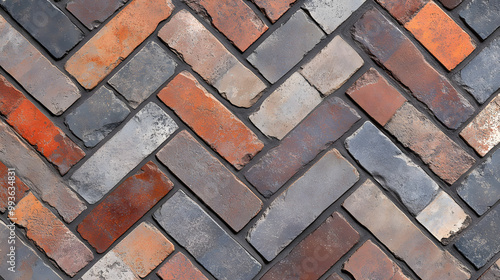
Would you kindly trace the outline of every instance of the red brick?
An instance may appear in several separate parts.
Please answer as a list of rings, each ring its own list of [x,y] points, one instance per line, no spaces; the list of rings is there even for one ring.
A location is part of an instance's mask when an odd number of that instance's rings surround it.
[[[2,76],[0,74],[0,113],[5,116],[10,114],[14,110],[18,107],[21,102],[26,99],[22,93],[18,90],[9,82]]]
[[[158,168],[153,162],[148,162],[142,167],[140,171],[126,180],[115,189],[96,207],[90,212],[78,226],[78,232],[96,249],[98,253],[102,253],[108,248],[136,222],[172,189],[173,184]]]
[[[291,6],[296,0],[253,0],[253,1],[266,15],[273,23],[279,19]]]
[[[159,22],[165,19],[171,14],[173,7],[171,0],[133,0],[122,10],[66,62],[65,69],[78,80],[81,85],[87,89],[92,89],[107,75],[118,65],[141,43],[155,30]]]
[[[279,280],[284,279],[291,280],[295,279],[306,280],[317,280],[346,253],[359,241],[359,235],[343,217],[339,213],[335,212],[321,225],[312,233],[303,240],[283,259],[271,268],[260,280]]]
[[[389,280],[407,280],[411,279],[404,274],[399,266],[393,261],[378,247],[370,240],[368,240],[354,253],[344,265],[344,269],[346,270],[357,279],[361,280],[366,279]]]
[[[182,252],[178,252],[172,257],[158,270],[157,275],[163,280],[208,280],[192,263]]]
[[[222,104],[203,88],[198,82],[190,73],[185,71],[178,75],[163,89],[159,92],[158,97],[168,106],[205,141],[218,153],[236,168],[241,169],[263,148],[263,144],[254,133]]]
[[[27,237],[35,242],[39,248],[45,252],[49,258],[55,261],[62,270],[72,277],[93,259],[93,254],[64,224],[31,193],[30,193],[18,203],[14,216],[8,216],[18,225],[26,229]]]
[[[11,199],[8,199],[14,194],[15,201],[12,202],[16,203],[21,200],[29,189],[17,176],[9,176],[9,171],[7,166],[0,162],[0,211],[1,213],[5,212],[8,208],[8,204]],[[8,189],[13,187],[10,183],[9,177],[15,177],[14,184],[14,189]],[[15,173],[15,169],[13,172]]]
[[[377,2],[390,12],[389,13],[401,23],[404,24],[413,17],[415,13],[423,7],[428,0],[403,0],[405,1],[397,0],[377,0]]]
[[[440,0],[440,1],[446,8],[451,9],[452,9],[458,6],[462,1],[463,0]]]

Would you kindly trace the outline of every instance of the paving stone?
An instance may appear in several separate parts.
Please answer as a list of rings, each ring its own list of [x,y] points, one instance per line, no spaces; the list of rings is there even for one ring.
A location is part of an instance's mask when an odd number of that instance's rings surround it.
[[[187,186],[205,203],[237,232],[241,230],[253,217],[259,213],[262,207],[262,203],[258,197],[229,170],[198,142],[185,130],[180,132],[161,149],[157,154],[157,158],[164,164]]]
[[[169,17],[172,11],[173,7],[171,0],[134,0],[122,10],[68,60],[65,65],[65,69],[86,89],[92,89],[101,81],[117,66],[141,43],[154,31],[159,23]]]
[[[467,3],[463,9],[459,12],[461,18],[484,40],[494,32],[500,25],[500,17],[497,16],[500,12],[500,2],[493,0],[472,0]]]
[[[319,92],[308,83],[302,75],[297,72],[293,74],[261,104],[260,108],[249,117],[256,127],[269,137],[275,137],[281,140],[286,135],[306,117],[322,100]]]
[[[186,71],[178,75],[163,89],[159,92],[158,97],[169,107],[189,126],[205,141],[211,146],[211,148],[222,156],[238,170],[244,167],[264,146],[264,145],[250,129],[219,101],[209,93],[205,89],[196,79],[193,75]]]
[[[364,63],[363,59],[359,56],[355,50],[339,36],[336,36],[324,49],[302,68],[300,72],[308,81],[324,95],[329,95],[343,85]]]
[[[500,279],[500,258],[496,263],[491,266],[479,279],[480,280],[495,280]]]
[[[65,122],[75,135],[84,141],[85,146],[90,147],[94,147],[112,131],[121,124],[121,123],[128,115],[130,111],[126,105],[114,95],[113,91],[110,90],[105,87],[101,87],[89,98],[82,104],[65,117]]]
[[[261,265],[238,243],[223,230],[198,204],[191,199],[180,189],[159,209],[155,212],[154,217],[172,238],[173,238],[190,253],[202,265],[217,279],[231,280],[234,279],[251,280],[260,271]]]
[[[282,77],[306,55],[320,40],[324,38],[324,34],[309,18],[303,10],[298,10],[288,21],[277,29],[256,48],[253,53],[248,56],[247,60],[258,69],[269,82],[274,83]]]
[[[234,105],[247,108],[253,105],[260,97],[262,91],[267,87],[256,75],[247,68],[219,42],[217,38],[198,21],[192,14],[185,10],[181,10],[159,31],[158,35],[168,46],[176,51],[187,64],[205,80],[219,91],[221,95]]]
[[[93,0],[73,0],[66,5],[66,9],[72,13],[75,17],[89,29],[91,30],[98,27],[102,23],[108,19],[112,14],[125,4],[129,0],[111,0],[107,1]]]
[[[404,24],[410,20],[415,14],[417,12],[429,1],[427,0],[408,0],[404,1],[394,0],[376,0],[379,4],[385,8],[392,16],[402,24]]]
[[[15,175],[16,171],[14,170],[12,171],[0,161],[0,213],[3,213],[10,208],[14,207],[13,203],[15,204],[23,198],[30,189]],[[10,184],[12,177],[14,177],[13,184]],[[14,202],[11,197],[15,198]],[[9,173],[13,171],[15,173]]]
[[[474,120],[465,127],[459,135],[466,140],[476,151],[479,155],[484,156],[493,148],[500,143],[500,95],[498,95],[476,116]]]
[[[449,279],[457,280],[470,278],[470,274],[462,264],[453,256],[448,251],[442,250],[438,247],[416,227],[398,207],[392,202],[383,193],[372,181],[368,180],[346,199],[343,205],[347,210],[379,240],[399,259],[401,259],[422,279]]]
[[[70,186],[82,196],[88,203],[93,204],[98,201],[107,193],[124,177],[144,159],[161,145],[178,127],[171,117],[166,114],[159,106],[153,103],[149,103],[143,108],[119,131],[93,154],[70,178]]]
[[[163,265],[160,268],[157,272],[157,275],[163,280],[180,280],[184,279],[189,280],[208,280],[202,273],[199,269],[195,267],[191,261],[181,252],[177,252],[174,256],[167,260],[167,262]]]
[[[453,9],[459,5],[462,1],[463,0],[440,0],[440,1],[445,7],[449,9]]]
[[[420,52],[412,42],[384,16],[377,10],[373,8],[366,12],[363,16],[354,26],[354,39],[365,47],[367,51],[371,53],[375,60],[379,62],[393,74],[395,78],[407,87],[417,99],[426,104],[438,119],[449,128],[456,129],[472,115],[475,109],[472,106],[452,85],[447,78],[438,72],[428,63]]]
[[[252,0],[266,15],[270,20],[273,23],[277,21],[296,1],[297,0]]]
[[[46,49],[57,59],[62,57],[83,39],[83,34],[81,30],[71,22],[69,18],[52,3],[48,0],[38,1],[40,0],[0,0],[0,6],[5,10]]]
[[[496,207],[484,216],[485,217],[467,231],[456,241],[455,246],[477,269],[482,267],[495,255],[500,251],[500,240],[497,235],[500,231],[500,207]]]
[[[186,3],[202,17],[206,20],[211,23],[233,43],[239,50],[244,51],[268,29],[267,25],[263,22],[247,4],[241,0],[182,0]]]
[[[438,185],[418,166],[407,156],[388,138],[370,122],[364,122],[366,123],[345,141],[346,148],[355,159],[386,189],[397,196],[412,214],[416,215],[430,203],[437,193],[439,189]]]
[[[57,279],[62,280],[62,278],[55,273],[48,265],[44,263],[42,259],[23,241],[17,236],[12,235],[12,227],[16,226],[12,223],[7,226],[3,221],[0,221],[0,238],[4,241],[0,243],[0,252],[2,252],[0,259],[0,274],[4,280],[17,280],[21,279],[26,280],[53,280]],[[11,256],[9,256],[12,252],[11,248],[14,248],[14,267],[11,271]]]
[[[464,180],[457,189],[457,192],[460,196],[478,215],[482,215],[500,199],[500,150],[498,150],[485,160],[486,161],[482,163],[471,172]]]
[[[16,169],[16,174],[33,192],[37,193],[40,198],[56,209],[66,222],[71,222],[86,208],[85,204],[71,191],[61,177],[53,172],[34,150],[31,146],[28,146],[19,139],[11,128],[2,121],[0,121],[0,161],[8,167],[12,167]]]
[[[168,79],[173,75],[177,64],[170,56],[167,52],[154,41],[150,41],[122,68],[107,82],[120,93],[129,103],[135,109],[162,85]]]
[[[462,175],[470,169],[476,160],[451,139],[443,132],[425,115],[419,111],[407,101],[395,114],[389,122],[384,127],[401,142],[404,146],[409,148],[421,157],[424,163],[428,165],[432,171],[449,184],[453,184]]]
[[[500,71],[499,67],[500,55],[500,37],[491,42],[458,73],[457,81],[471,94],[472,94],[477,101],[482,104],[496,91],[500,88]]]
[[[343,135],[355,123],[361,118],[354,110],[338,97],[335,97],[326,99],[305,118],[296,128],[291,131],[289,135],[282,140],[279,145],[268,152],[263,156],[249,169],[245,172],[245,176],[250,183],[255,186],[258,191],[266,197],[270,196],[282,186],[302,167],[314,159],[318,154]]]
[[[392,260],[376,245],[370,240],[368,240],[352,255],[344,265],[343,269],[348,271],[356,279],[398,280],[411,280],[404,273],[400,267]]]
[[[304,230],[327,208],[349,189],[359,178],[358,171],[336,150],[334,149],[328,152],[303,175],[292,184],[282,193],[274,199],[261,217],[249,231],[247,237],[248,242],[269,261],[273,259]]]
[[[55,261],[60,268],[66,273],[72,277],[93,259],[93,254],[64,224],[31,193],[28,193],[17,205],[15,215],[8,216],[18,225],[26,229],[26,234],[29,239],[33,240],[42,251],[46,253],[48,257]]]
[[[359,241],[359,235],[344,218],[339,212],[335,212],[312,233],[303,240],[283,259],[272,267],[260,280],[278,280],[285,279],[289,280],[298,279],[304,280],[309,279],[313,280],[318,279]]]
[[[126,180],[115,189],[98,205],[88,214],[78,226],[78,231],[82,237],[88,241],[90,245],[94,247],[98,253],[102,253],[106,250],[122,235],[130,228],[173,188],[173,184],[158,168],[153,162],[148,162],[142,167],[140,171]]]
[[[404,26],[449,70],[453,69],[469,55],[474,51],[476,45],[473,39],[451,18],[434,2],[430,1],[409,21]]]
[[[52,113],[56,115],[60,115],[80,97],[80,92],[73,82],[45,57],[25,38],[17,31],[0,15],[0,52],[3,54],[0,57],[0,66],[14,78],[23,88],[43,105]]]
[[[141,280],[133,272],[115,252],[111,251],[104,256],[89,270],[81,277],[81,280],[92,280],[96,279],[117,280]]]
[[[328,34],[332,33],[335,30],[355,11],[366,1],[364,0],[309,0],[304,3],[304,8],[309,12],[316,22],[318,22],[322,29]]]
[[[356,103],[374,119],[383,126],[387,123],[400,107],[406,102],[406,98],[401,95],[398,90],[388,83],[388,82],[375,68],[370,68],[367,72],[360,77],[346,92]]]

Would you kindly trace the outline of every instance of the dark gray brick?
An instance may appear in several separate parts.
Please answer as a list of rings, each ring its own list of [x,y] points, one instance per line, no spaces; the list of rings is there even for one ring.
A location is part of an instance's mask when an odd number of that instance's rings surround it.
[[[100,0],[73,0],[67,4],[66,9],[69,11],[84,24],[87,28],[91,30],[99,26],[103,22],[117,10],[129,0],[108,0],[104,1]]]
[[[475,31],[479,34],[482,39],[485,39],[493,33],[500,25],[500,1],[496,0],[473,0],[468,2],[464,9],[460,11],[460,17]]]

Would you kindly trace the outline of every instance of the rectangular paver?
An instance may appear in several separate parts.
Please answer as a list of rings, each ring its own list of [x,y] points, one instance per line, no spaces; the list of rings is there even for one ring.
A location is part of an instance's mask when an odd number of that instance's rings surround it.
[[[98,27],[102,23],[108,18],[117,10],[129,0],[109,0],[105,1],[97,0],[72,0],[66,5],[66,9],[69,11],[89,29],[91,30]]]
[[[498,16],[500,12],[500,3],[496,0],[473,0],[467,2],[464,7],[459,13],[461,18],[483,39],[485,39],[493,33],[500,25],[500,17]]]
[[[350,17],[352,13],[358,9],[366,0],[309,0],[304,3],[304,7],[319,24],[326,33],[329,34],[336,30],[346,19]]]

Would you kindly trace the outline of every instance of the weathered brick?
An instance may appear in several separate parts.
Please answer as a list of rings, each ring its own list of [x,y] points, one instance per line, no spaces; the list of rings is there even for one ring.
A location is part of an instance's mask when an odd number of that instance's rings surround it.
[[[347,149],[351,154],[383,187],[396,195],[412,214],[416,215],[429,204],[438,192],[439,188],[437,184],[418,166],[407,156],[388,138],[370,122],[367,122],[351,136],[347,138],[345,144]]]
[[[67,16],[48,0],[1,0],[0,6],[6,10],[10,15],[54,56],[59,59],[63,56],[83,39],[83,34],[81,30],[71,22]]]
[[[140,280],[141,278],[137,277],[134,273],[115,252],[111,251],[104,256],[92,267],[79,279],[84,280],[93,280],[101,278],[108,280]]]
[[[474,120],[465,127],[459,135],[469,143],[476,151],[479,155],[484,156],[493,148],[500,143],[500,95],[498,95],[476,116]]]
[[[303,66],[300,72],[308,81],[324,95],[329,95],[343,85],[364,63],[363,59],[359,56],[355,50],[339,36],[337,36],[309,62]]]
[[[363,279],[392,280],[411,280],[404,273],[400,267],[392,260],[376,245],[370,240],[368,240],[352,255],[344,265],[344,270],[346,270],[356,279],[362,280]]]
[[[274,193],[282,186],[304,165],[308,163],[312,160],[323,150],[343,135],[356,122],[361,118],[350,106],[337,97],[327,99],[323,102],[280,142],[278,146],[267,153],[244,174],[247,180],[255,186],[260,193],[267,197],[271,196]]]
[[[18,138],[13,130],[1,120],[0,122],[0,161],[7,166],[16,168],[16,175],[34,192],[38,194],[40,198],[55,208],[64,219],[68,223],[74,220],[86,207],[84,203],[71,191],[61,178],[61,177],[53,172],[33,149],[32,147],[25,144]]]
[[[471,37],[436,4],[431,0],[409,21],[404,26],[449,70],[453,69],[469,55],[475,50],[475,43]]]
[[[78,226],[78,232],[95,248],[98,253],[101,253],[108,249],[114,242],[130,228],[173,188],[173,184],[158,168],[153,162],[148,162],[142,167],[140,171],[126,180],[115,189],[98,205],[88,214]]]
[[[121,123],[128,115],[130,111],[126,105],[114,95],[113,91],[109,90],[104,86],[100,88],[89,98],[82,104],[65,117],[65,122],[75,135],[84,141],[85,146],[90,147],[94,147]]]
[[[189,280],[208,280],[200,271],[199,269],[195,267],[191,261],[181,252],[177,252],[174,256],[167,260],[165,264],[161,266],[157,273],[158,276],[163,280],[180,280],[184,279]]]
[[[89,203],[93,204],[98,201],[107,193],[125,176],[145,158],[160,146],[178,127],[171,117],[164,112],[159,106],[153,103],[149,103],[142,109],[131,119],[115,135],[95,152],[70,178],[70,186],[75,190]]]
[[[66,5],[66,9],[72,13],[75,17],[89,29],[91,30],[98,27],[102,23],[106,20],[116,11],[129,0],[110,0],[106,1],[94,0],[72,0]]]
[[[80,97],[80,92],[73,82],[45,57],[25,38],[17,31],[0,15],[0,51],[2,54],[0,57],[0,66],[22,85],[25,90],[46,107],[50,111],[56,115],[60,115]]]
[[[376,0],[379,4],[383,6],[388,12],[402,24],[408,22],[415,14],[418,11],[429,1],[427,0],[407,0],[403,1],[397,0]]]
[[[240,231],[254,216],[258,214],[262,207],[262,203],[256,195],[229,170],[186,131],[181,131],[163,148],[158,152],[157,157],[166,166],[204,202],[226,222],[234,231]]]
[[[158,97],[169,107],[201,137],[205,141],[218,153],[234,166],[237,169],[241,169],[265,146],[251,130],[219,101],[204,89],[193,75],[186,71],[178,75],[163,89],[159,92]]]
[[[283,259],[272,267],[260,280],[279,280],[284,279],[291,280],[295,279],[306,280],[314,280],[318,279],[345,254],[359,241],[359,235],[344,218],[339,213],[335,212],[312,233],[303,240]]]
[[[220,31],[237,47],[243,52],[268,29],[267,25],[263,22],[247,4],[241,0],[182,0],[186,3],[194,10],[204,18],[211,23]]]
[[[20,105],[21,102],[26,99],[23,93],[14,87],[11,83],[6,80],[4,76],[0,75],[0,113],[5,116],[7,116]]]
[[[158,35],[169,47],[174,49],[181,55],[183,60],[192,67],[192,69],[218,90],[222,96],[236,106],[245,107],[250,107],[260,98],[261,92],[267,87],[256,75],[247,68],[218,41],[216,37],[201,24],[192,14],[185,10],[181,10],[159,31]]]
[[[177,64],[170,56],[167,52],[154,41],[150,41],[128,62],[113,77],[109,79],[108,83],[120,93],[129,103],[134,108],[136,108],[162,85],[168,79],[173,75]]]
[[[358,9],[366,0],[309,0],[304,3],[304,7],[327,34],[331,33],[339,27],[346,19],[350,17],[352,13]]]
[[[479,280],[496,280],[500,279],[500,258],[496,263],[491,266],[485,273],[480,276]]]
[[[295,65],[324,37],[324,33],[316,26],[302,10],[298,10],[286,23],[281,26],[262,42],[247,59],[253,65],[259,70],[266,79],[272,83],[276,82],[283,76]]]
[[[389,122],[384,127],[401,142],[404,146],[409,148],[421,157],[421,158],[430,168],[435,173],[449,184],[453,184],[459,177],[470,169],[476,160],[437,127],[428,117],[419,111],[407,101],[395,114]]]
[[[401,95],[398,90],[388,83],[388,82],[378,71],[373,68],[371,68],[356,81],[346,92],[354,101],[374,119],[383,126],[387,123],[400,107],[406,102],[406,98]]]
[[[22,199],[29,190],[29,188],[16,176],[8,176],[13,174],[9,173],[10,172],[16,173],[15,169],[12,171],[0,161],[0,212],[3,213],[7,210],[9,206],[9,202],[11,202],[11,207],[13,207],[12,203],[16,203]],[[13,181],[8,179],[14,177],[14,181],[13,185],[8,183]],[[14,197],[16,201],[11,201],[13,200],[8,198]]]
[[[457,189],[457,191],[461,198],[470,206],[471,206],[478,215],[482,215],[500,199],[500,150],[498,150],[490,156],[487,160],[474,169],[464,180]]]
[[[317,90],[308,83],[302,75],[296,72],[291,76],[263,102],[257,111],[250,115],[250,119],[262,132],[268,136],[280,139],[284,137],[322,101],[320,94]]]
[[[372,181],[368,180],[346,199],[343,206],[362,224],[395,255],[407,263],[410,268],[421,278],[426,280],[443,279],[465,280],[470,278],[470,274],[462,264],[453,256],[448,251],[442,250],[438,247],[415,226],[401,210],[383,194],[383,193]]]
[[[485,39],[493,33],[500,25],[500,17],[498,16],[500,13],[500,2],[493,0],[473,0],[468,2],[464,8],[459,13],[461,18],[483,39]]]
[[[269,261],[273,259],[304,230],[327,208],[349,189],[359,178],[358,171],[336,150],[334,149],[328,152],[303,175],[292,184],[282,193],[274,199],[264,214],[249,231],[247,237],[248,242]]]
[[[7,226],[3,221],[0,221],[0,238],[4,241],[0,243],[0,252],[3,252],[0,256],[0,274],[3,280],[20,280],[18,279],[34,280],[38,279],[45,280],[63,280],[48,265],[44,263],[42,259],[21,239],[18,236],[12,235],[12,231],[15,226],[13,223]],[[10,261],[14,264],[14,271],[8,269],[12,267]],[[14,251],[13,260],[10,255],[12,255],[12,251]],[[12,246],[15,250],[11,250]]]
[[[399,29],[377,10],[373,8],[366,12],[363,16],[355,25],[353,37],[362,45],[403,84],[410,89],[413,95],[427,106],[441,122],[451,129],[456,129],[472,115],[475,109],[472,106],[452,85],[447,78],[435,70],[425,59],[416,47]]]
[[[290,7],[292,4],[296,2],[296,0],[252,0],[266,15],[271,21],[273,23],[277,21]]]
[[[55,261],[63,271],[72,277],[93,259],[93,254],[49,209],[45,208],[39,200],[32,194],[32,193],[28,193],[17,205],[14,215],[8,215],[16,224],[26,229],[27,237],[32,240],[46,253],[48,257]]]
[[[455,247],[478,269],[482,267],[495,255],[500,251],[500,240],[497,235],[500,231],[500,207],[496,207],[484,216],[485,217],[463,234],[455,243]]]
[[[190,198],[180,189],[158,210],[155,212],[154,217],[165,230],[172,237],[191,254],[203,266],[217,279],[230,280],[234,279],[251,280],[261,270],[261,264],[254,259],[245,249],[230,236],[195,202]]]
[[[107,75],[156,29],[158,23],[166,19],[171,14],[173,7],[171,0],[134,0],[122,10],[66,62],[65,68],[70,74],[76,78],[81,85],[87,89],[93,89]]]
[[[446,8],[451,9],[452,9],[459,5],[462,1],[463,0],[439,0]]]

